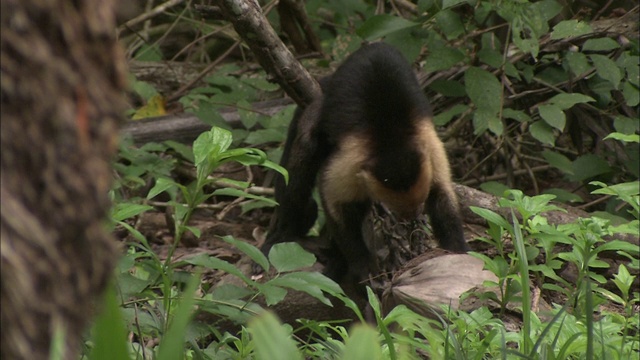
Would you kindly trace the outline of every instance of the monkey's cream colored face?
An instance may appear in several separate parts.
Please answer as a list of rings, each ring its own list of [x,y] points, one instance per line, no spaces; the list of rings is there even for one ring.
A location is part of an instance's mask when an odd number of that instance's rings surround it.
[[[397,191],[390,189],[377,179],[371,173],[364,169],[364,165],[369,157],[367,139],[361,136],[348,136],[341,142],[339,151],[328,162],[328,166],[323,170],[321,189],[329,212],[335,219],[339,219],[339,212],[338,205],[353,201],[363,201],[369,199],[382,203],[392,211],[402,217],[413,219],[422,212],[433,181],[430,158],[426,148],[424,156],[427,162],[423,164],[418,178],[412,187],[407,191]],[[420,129],[421,130],[416,140],[420,143],[428,143],[434,138],[428,133],[434,129],[425,127]]]
[[[405,219],[413,219],[423,212],[425,202],[429,193],[431,181],[429,172],[427,168],[423,166],[420,176],[412,187],[406,191],[398,191],[390,189],[368,172],[364,171],[360,173],[365,185],[372,200],[382,203],[392,211]]]

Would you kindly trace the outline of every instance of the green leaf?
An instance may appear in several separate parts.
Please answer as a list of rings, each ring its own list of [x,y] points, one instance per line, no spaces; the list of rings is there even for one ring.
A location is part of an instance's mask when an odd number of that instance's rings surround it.
[[[231,188],[223,188],[215,190],[212,194],[214,196],[232,196],[240,198],[245,198],[258,200],[266,202],[274,206],[278,204],[275,200],[265,197],[249,193],[239,189]]]
[[[470,206],[470,210],[476,214],[480,216],[486,220],[495,224],[507,230],[511,233],[513,232],[513,228],[511,224],[505,219],[500,215],[491,210],[477,207],[473,206]]]
[[[503,124],[497,114],[487,109],[477,109],[474,114],[474,125],[481,124],[479,127],[476,127],[476,133],[480,128],[484,128],[485,126],[496,135],[502,135],[503,129]]]
[[[435,18],[438,25],[440,29],[447,39],[454,39],[463,34],[464,34],[465,30],[464,26],[462,22],[458,13],[451,10],[444,9],[436,14]]]
[[[487,71],[476,67],[470,67],[465,73],[465,86],[467,93],[477,108],[489,111],[495,113],[499,112],[501,104],[502,89],[500,83],[494,75]]]
[[[542,143],[554,146],[555,142],[555,136],[553,132],[553,128],[549,126],[546,122],[542,121],[535,121],[529,128],[530,132],[533,137]]]
[[[249,323],[248,328],[255,346],[255,358],[259,360],[288,359],[293,360],[303,359],[303,356],[297,348],[295,342],[292,340],[290,331],[283,325],[278,320],[271,312],[265,312],[252,319]]]
[[[215,270],[221,270],[227,273],[234,275],[238,277],[248,284],[253,282],[248,278],[235,266],[226,261],[209,255],[204,253],[201,253],[197,255],[184,260],[189,264],[205,267],[205,268]]]
[[[267,257],[263,254],[261,250],[254,246],[246,242],[235,239],[233,236],[223,236],[222,239],[226,242],[231,244],[237,248],[242,252],[247,255],[264,269],[269,271],[269,263]]]
[[[578,195],[563,189],[557,188],[551,188],[543,191],[543,194],[550,194],[556,196],[555,200],[566,203],[581,203],[585,201]]]
[[[611,172],[611,168],[605,160],[593,154],[587,154],[577,158],[572,165],[573,175],[569,176],[570,180],[575,181],[582,181],[600,175]]]
[[[202,133],[193,143],[193,150],[196,167],[209,161],[210,158],[215,159],[222,153],[228,149],[232,142],[232,136],[230,131],[217,127],[213,127],[210,131]]]
[[[618,89],[620,82],[622,78],[622,73],[620,69],[613,60],[606,56],[597,54],[594,54],[589,56],[595,65],[598,76],[608,81],[613,85],[615,89]]]
[[[561,131],[563,130],[565,125],[566,119],[564,112],[558,106],[554,105],[540,105],[538,109],[541,117],[545,122],[553,127],[558,129]]]
[[[142,213],[153,209],[153,207],[148,205],[137,204],[131,203],[118,203],[113,207],[111,216],[114,221],[122,221],[129,218],[136,216]]]
[[[143,81],[137,80],[134,78],[130,81],[132,90],[146,101],[159,94],[155,87],[149,83]]]
[[[273,285],[278,286],[289,288],[294,290],[304,292],[317,299],[324,304],[328,306],[332,306],[331,302],[323,293],[320,287],[310,283],[302,277],[296,275],[301,274],[305,274],[305,272],[295,272],[293,273],[288,273],[281,276],[273,279],[268,282],[269,285]]]
[[[455,117],[465,112],[468,108],[468,106],[463,104],[455,104],[452,108],[447,110],[440,113],[434,117],[433,121],[436,126],[443,126],[447,124]]]
[[[311,266],[316,262],[316,257],[312,254],[306,251],[297,243],[290,242],[292,243],[282,243],[274,245],[269,253],[269,259],[271,263],[276,269],[279,272],[283,272],[292,271]]]
[[[568,174],[573,174],[572,169],[572,161],[565,156],[557,152],[546,150],[541,153],[550,165]]]
[[[562,93],[556,95],[548,101],[551,104],[553,104],[560,108],[560,109],[565,110],[570,108],[576,104],[581,103],[592,102],[596,101],[591,97],[583,94],[577,93]]]
[[[622,85],[622,90],[625,101],[627,106],[636,107],[640,102],[640,93],[637,87],[626,80]]]
[[[624,134],[616,132],[615,132],[608,135],[603,139],[605,140],[610,139],[614,139],[625,142],[631,142],[640,143],[640,135],[636,134]]]
[[[374,16],[366,20],[365,22],[356,32],[359,36],[366,40],[373,40],[403,29],[420,26],[420,23],[412,22],[400,17],[383,14]]]
[[[619,48],[620,46],[616,41],[610,38],[606,37],[605,38],[589,39],[586,41],[582,47],[582,51],[608,51]]]
[[[517,120],[515,121],[522,122],[531,122],[531,118],[524,112],[520,110],[515,110],[510,108],[507,108],[503,109],[503,118]]]
[[[192,276],[187,285],[175,310],[168,330],[161,339],[158,351],[157,360],[167,360],[182,359],[184,355],[184,350],[186,330],[189,323],[194,312],[195,295],[195,291],[200,282],[199,276]]]
[[[445,96],[450,97],[462,97],[466,96],[466,92],[463,84],[457,81],[448,80],[442,79],[437,79],[430,84],[429,88]],[[466,105],[461,104],[457,103],[454,107],[464,106],[466,109]]]
[[[468,0],[443,0],[442,3],[442,8],[445,9],[458,5],[458,4],[467,3]]]
[[[95,344],[89,358],[93,360],[129,359],[129,355],[127,349],[127,334],[119,303],[113,286],[108,286],[104,296],[104,305],[96,320],[93,330],[93,343]]]
[[[598,194],[613,195],[617,196],[624,195],[631,196],[640,194],[640,181],[635,181],[623,183],[612,185],[607,185],[601,182],[594,181],[589,184],[594,185],[600,186],[603,188],[592,191],[592,194]]]
[[[575,20],[564,20],[554,26],[551,35],[551,39],[554,40],[561,39],[569,37],[585,35],[593,32],[592,28],[586,22]]]
[[[165,146],[166,145],[170,148],[172,149],[185,159],[189,161],[194,162],[193,151],[191,147],[173,140],[168,140],[164,141]]]
[[[494,195],[500,197],[504,194],[505,191],[509,189],[510,188],[500,182],[492,181],[488,181],[490,182],[485,182],[479,185],[481,190]]]
[[[635,132],[640,130],[640,120],[619,115],[614,118],[614,127],[618,132],[626,134],[634,134]]]
[[[640,86],[640,56],[634,56],[630,55],[626,51],[618,60],[625,69],[627,73],[627,81],[637,86]]]
[[[378,332],[368,325],[362,324],[356,324],[352,329],[351,333],[348,339],[346,340],[344,350],[341,359],[357,360],[377,360],[383,358],[382,349],[379,343],[378,336]]]
[[[442,70],[449,69],[464,60],[465,56],[460,50],[443,46],[443,47],[434,48],[430,49],[430,53],[427,58],[424,69],[425,72],[429,73]]]
[[[177,185],[172,179],[162,177],[156,179],[155,184],[149,191],[147,195],[146,199],[151,199],[155,197],[161,193]]]
[[[569,67],[573,74],[577,76],[583,74],[592,69],[592,65],[588,62],[587,56],[580,52],[567,52],[565,56],[565,60],[566,60]]]

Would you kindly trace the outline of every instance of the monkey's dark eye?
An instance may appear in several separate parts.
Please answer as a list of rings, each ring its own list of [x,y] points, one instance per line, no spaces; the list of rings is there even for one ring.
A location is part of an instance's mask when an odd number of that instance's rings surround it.
[[[390,181],[388,180],[390,179],[387,178],[383,179],[384,184],[385,183],[388,183]]]

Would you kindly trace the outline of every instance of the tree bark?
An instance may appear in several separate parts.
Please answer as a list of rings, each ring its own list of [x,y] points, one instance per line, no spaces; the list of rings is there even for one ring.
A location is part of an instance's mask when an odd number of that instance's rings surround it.
[[[116,149],[117,124],[121,119],[124,102],[121,97],[124,87],[123,57],[115,39],[114,2],[105,0],[80,0],[72,2],[61,0],[3,0],[1,4],[1,156],[1,279],[0,290],[2,327],[0,359],[49,359],[52,337],[59,336],[64,340],[59,359],[76,359],[81,335],[93,309],[93,301],[100,296],[110,276],[115,258],[114,242],[105,227],[104,218],[109,208],[110,160]]]
[[[218,4],[225,18],[232,23],[236,31],[249,46],[260,64],[274,80],[278,82],[289,96],[299,105],[306,106],[321,94],[320,86],[317,82],[292,54],[279,38],[263,14],[258,2],[253,0],[219,0]]]

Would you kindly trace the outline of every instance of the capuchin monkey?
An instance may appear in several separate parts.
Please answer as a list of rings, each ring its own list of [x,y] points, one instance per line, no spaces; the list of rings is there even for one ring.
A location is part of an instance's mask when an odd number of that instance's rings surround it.
[[[332,248],[324,273],[337,281],[347,280],[359,283],[367,279],[369,272],[370,253],[363,238],[362,226],[373,202],[378,202],[405,219],[412,219],[423,212],[425,203],[434,233],[442,248],[456,252],[468,252],[458,208],[458,203],[453,189],[447,156],[434,128],[431,109],[408,62],[398,50],[382,42],[366,45],[348,57],[333,75],[321,82],[324,94],[304,109],[298,108],[290,125],[281,163],[289,172],[289,183],[285,184],[283,177],[278,175],[275,182],[276,199],[279,203],[266,240],[261,249],[266,255],[275,243],[298,241],[306,236],[317,218],[317,206],[312,197],[312,191],[317,182],[327,220],[321,235],[329,238]]]

